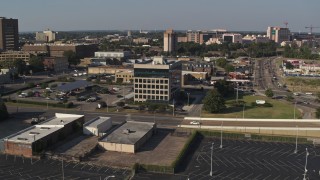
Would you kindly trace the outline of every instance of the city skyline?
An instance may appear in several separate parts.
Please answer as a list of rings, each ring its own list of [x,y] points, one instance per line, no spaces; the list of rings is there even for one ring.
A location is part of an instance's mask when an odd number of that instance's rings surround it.
[[[320,4],[317,0],[311,0],[307,2],[299,0],[285,0],[281,1],[271,0],[266,3],[260,0],[253,2],[249,0],[235,1],[237,0],[219,0],[214,2],[206,0],[193,1],[189,0],[163,1],[153,1],[141,0],[133,2],[128,0],[113,0],[106,2],[99,0],[88,1],[80,0],[76,3],[69,1],[64,1],[60,0],[44,2],[39,0],[25,1],[19,0],[11,1],[5,0],[0,7],[1,12],[0,16],[19,19],[19,32],[34,31],[40,31],[48,28],[58,31],[89,30],[126,30],[130,29],[137,30],[141,29],[148,30],[163,30],[170,28],[181,30],[207,30],[219,28],[224,28],[231,31],[266,31],[268,26],[280,26],[285,27],[284,22],[287,21],[290,29],[295,32],[310,32],[304,26],[320,26],[317,19],[320,15],[317,9]],[[320,32],[320,29],[314,29],[313,32]]]

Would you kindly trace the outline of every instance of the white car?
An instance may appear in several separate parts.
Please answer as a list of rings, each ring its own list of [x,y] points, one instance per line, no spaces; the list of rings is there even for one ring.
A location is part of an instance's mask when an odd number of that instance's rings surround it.
[[[200,125],[200,122],[198,121],[191,121],[190,124],[195,125]]]

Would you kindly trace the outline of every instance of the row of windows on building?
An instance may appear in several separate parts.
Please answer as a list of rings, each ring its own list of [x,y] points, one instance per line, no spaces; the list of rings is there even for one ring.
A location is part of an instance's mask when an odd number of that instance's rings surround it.
[[[141,88],[156,89],[168,89],[168,85],[154,85],[140,84],[135,84],[135,88]]]
[[[158,90],[144,90],[138,89],[140,90],[136,89],[135,88],[135,93],[138,93],[143,94],[141,93],[146,94],[159,94],[164,95],[162,94],[167,95],[168,95],[168,91]]]
[[[135,82],[138,83],[155,83],[160,84],[158,83],[163,84],[168,84],[169,80],[165,80],[153,79],[135,79]]]
[[[116,77],[127,77],[132,78],[134,76],[130,75],[116,75]]]
[[[135,95],[136,100],[137,99],[141,99],[156,100],[165,100],[165,101],[169,100],[169,97],[167,96],[161,96],[147,95]]]

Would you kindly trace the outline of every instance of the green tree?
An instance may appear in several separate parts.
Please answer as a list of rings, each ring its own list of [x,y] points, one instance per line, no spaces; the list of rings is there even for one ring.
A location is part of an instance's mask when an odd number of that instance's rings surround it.
[[[204,105],[204,109],[209,112],[212,113],[218,113],[225,109],[226,108],[225,103],[225,101],[222,95],[215,89],[208,91],[207,95],[206,96],[203,101]]]
[[[223,68],[227,65],[227,62],[225,58],[220,58],[216,60],[216,65]]]
[[[315,114],[317,119],[320,119],[320,107],[316,109],[316,114]]]
[[[9,116],[9,112],[8,114],[7,108],[5,104],[1,98],[0,99],[0,120],[4,120],[8,118]]]
[[[233,65],[229,64],[227,64],[224,68],[226,72],[234,72],[235,71],[235,67]]]
[[[32,56],[29,61],[29,63],[30,67],[33,72],[39,72],[44,70],[44,66],[42,58],[37,56]]]
[[[214,85],[214,86],[220,94],[224,96],[225,97],[226,97],[233,94],[234,92],[233,88],[233,84],[232,83],[225,80],[218,80]]]
[[[27,69],[26,70],[26,65],[25,61],[24,61],[21,59],[17,59],[13,61],[13,66],[17,68],[17,73],[21,75],[26,73]]]
[[[268,97],[273,97],[274,95],[273,90],[270,88],[269,88],[265,91],[265,95]]]
[[[68,61],[70,65],[76,65],[80,63],[80,61],[79,57],[77,57],[76,53],[71,50],[67,50],[69,51],[65,51],[63,54],[63,56],[67,57]]]

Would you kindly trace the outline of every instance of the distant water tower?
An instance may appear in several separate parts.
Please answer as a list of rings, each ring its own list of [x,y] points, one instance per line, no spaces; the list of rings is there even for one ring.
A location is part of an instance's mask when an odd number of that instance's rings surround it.
[[[130,30],[127,32],[127,36],[130,37],[132,36],[130,35],[132,35]]]

